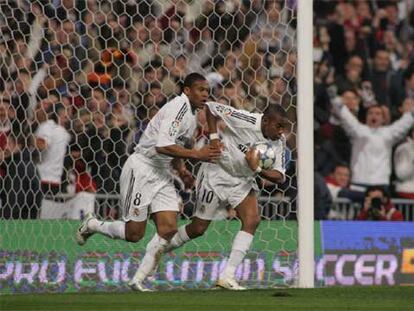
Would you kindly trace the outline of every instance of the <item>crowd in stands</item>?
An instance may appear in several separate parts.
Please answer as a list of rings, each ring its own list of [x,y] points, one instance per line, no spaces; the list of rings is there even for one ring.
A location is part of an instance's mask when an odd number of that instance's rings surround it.
[[[210,0],[196,1],[174,0],[50,0],[0,2],[0,43],[0,218],[35,218],[39,216],[40,203],[43,197],[61,193],[86,191],[91,193],[118,194],[121,168],[151,119],[162,105],[180,93],[184,77],[190,72],[199,72],[205,75],[211,85],[211,99],[242,109],[260,112],[269,105],[281,105],[287,110],[292,126],[286,133],[289,158],[286,183],[278,187],[262,183],[262,195],[296,198],[296,154],[295,135],[296,113],[296,0]],[[327,219],[333,199],[346,198],[363,205],[373,187],[380,188],[385,197],[414,198],[414,129],[414,118],[410,113],[414,106],[414,2],[401,0],[375,1],[360,0],[344,1],[314,1],[314,42],[315,206],[315,218]],[[204,114],[200,112],[196,143],[203,144],[208,136]],[[189,189],[181,189],[185,201],[189,199]]]
[[[381,217],[366,212],[373,196],[386,198],[381,203],[382,208],[393,211],[389,197],[414,199],[414,159],[412,134],[414,122],[414,3],[410,1],[359,1],[316,1],[314,9],[314,75],[315,97],[314,101],[315,143],[315,168],[319,176],[324,178],[333,199],[340,198],[347,198],[354,202],[359,202],[363,207],[357,219],[365,219],[402,220],[402,215],[389,215],[385,212]],[[324,219],[330,211],[319,211]]]

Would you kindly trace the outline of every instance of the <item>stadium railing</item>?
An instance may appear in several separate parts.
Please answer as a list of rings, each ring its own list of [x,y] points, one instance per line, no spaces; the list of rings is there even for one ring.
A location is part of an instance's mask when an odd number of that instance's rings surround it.
[[[340,198],[335,200],[330,212],[328,218],[334,220],[355,220],[362,206],[358,203],[352,202],[350,199]],[[414,221],[414,200],[396,198],[392,198],[391,201],[395,208],[400,211],[403,215],[405,221]]]
[[[259,196],[259,205],[261,209],[262,218],[270,220],[290,219],[295,214],[295,203],[288,197],[277,197]],[[328,219],[333,220],[355,220],[361,208],[361,204],[353,202],[351,200],[343,198],[339,198],[334,201],[328,216]],[[101,194],[97,193],[95,200],[95,210],[99,215],[110,218],[114,216],[118,210],[119,202],[119,194]],[[395,208],[402,213],[405,221],[414,221],[414,200],[396,198],[392,198],[391,201]],[[67,195],[63,194],[57,197],[64,198],[71,198]]]

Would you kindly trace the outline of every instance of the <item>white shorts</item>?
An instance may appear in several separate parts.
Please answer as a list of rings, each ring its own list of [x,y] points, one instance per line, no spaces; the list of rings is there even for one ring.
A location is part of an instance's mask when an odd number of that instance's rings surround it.
[[[172,211],[179,212],[179,199],[173,184],[171,173],[163,168],[156,168],[146,163],[145,157],[139,154],[132,154],[127,160],[124,165],[120,178],[120,188],[122,217],[124,221],[135,221],[139,222],[146,221],[149,214],[164,211]]]
[[[195,217],[206,220],[220,219],[227,214],[226,207],[236,208],[247,196],[252,190],[258,191],[258,187],[254,179],[255,178],[237,178],[230,175],[218,165],[209,163],[203,163],[201,166],[197,176],[196,189],[196,211],[194,215]]]

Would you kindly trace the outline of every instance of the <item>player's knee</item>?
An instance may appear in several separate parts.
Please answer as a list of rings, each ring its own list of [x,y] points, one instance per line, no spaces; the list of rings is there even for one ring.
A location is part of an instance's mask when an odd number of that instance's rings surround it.
[[[193,238],[199,237],[202,236],[205,232],[207,228],[206,226],[197,226],[195,227],[194,227],[192,232]]]
[[[125,237],[126,241],[135,243],[141,240],[143,237],[146,231],[140,228],[129,226],[127,226],[125,232]]]
[[[256,215],[256,216],[252,218],[252,225],[256,228],[259,226],[261,219],[259,215]]]
[[[131,233],[126,233],[126,241],[130,242],[134,242],[135,243],[141,240],[143,236],[142,234],[133,232]]]
[[[247,220],[243,222],[242,229],[243,230],[249,232],[254,233],[257,228],[259,225],[261,220],[259,215],[253,215],[255,216],[248,217],[248,219]]]
[[[158,235],[164,239],[169,240],[177,233],[177,226],[175,225],[165,225],[157,228],[158,234]]]

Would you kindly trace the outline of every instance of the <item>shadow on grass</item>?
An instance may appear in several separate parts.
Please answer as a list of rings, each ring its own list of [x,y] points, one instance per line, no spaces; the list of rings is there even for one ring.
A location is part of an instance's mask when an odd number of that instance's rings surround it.
[[[272,294],[272,297],[292,297],[293,295],[287,292],[276,292]]]

